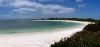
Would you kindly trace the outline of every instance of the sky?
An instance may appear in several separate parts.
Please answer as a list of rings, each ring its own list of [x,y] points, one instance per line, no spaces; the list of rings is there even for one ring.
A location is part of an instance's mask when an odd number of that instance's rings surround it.
[[[50,18],[54,17],[63,18],[74,18],[72,17],[81,18],[87,18],[100,19],[100,0],[0,0],[0,19],[30,19],[45,18]]]

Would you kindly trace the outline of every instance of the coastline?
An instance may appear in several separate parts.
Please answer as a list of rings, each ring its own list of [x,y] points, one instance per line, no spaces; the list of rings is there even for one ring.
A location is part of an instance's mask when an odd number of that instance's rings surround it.
[[[73,35],[75,33],[82,30],[84,27],[85,26],[91,22],[84,22],[76,21],[62,20],[53,20],[56,21],[60,21],[67,22],[65,21],[69,22],[73,22],[85,24],[83,25],[82,26],[77,28],[73,28],[70,30],[61,30],[57,32],[50,33],[42,34],[38,34],[36,35],[30,34],[22,36],[18,35],[20,36],[10,36],[12,37],[8,36],[4,37],[0,36],[0,47],[48,47],[55,42],[59,42],[57,41],[61,40],[61,38],[69,37]],[[67,32],[66,33],[66,31],[67,31]]]

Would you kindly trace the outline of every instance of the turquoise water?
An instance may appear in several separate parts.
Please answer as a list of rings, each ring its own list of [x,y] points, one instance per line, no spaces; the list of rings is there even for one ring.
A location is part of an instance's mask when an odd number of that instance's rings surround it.
[[[41,21],[27,20],[14,20],[12,21],[0,21],[0,34],[9,34],[22,33],[29,33],[42,32],[50,31],[53,32],[50,30],[54,30],[66,28],[66,29],[69,28],[81,25],[83,25],[79,23],[69,22],[55,21]]]

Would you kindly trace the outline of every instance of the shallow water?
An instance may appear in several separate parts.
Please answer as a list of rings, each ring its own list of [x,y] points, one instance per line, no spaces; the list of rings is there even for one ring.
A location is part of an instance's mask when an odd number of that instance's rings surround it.
[[[82,25],[83,24],[73,22],[69,22],[55,21],[41,21],[27,20],[12,20],[8,21],[0,21],[0,34],[10,34],[23,33],[30,33],[43,32],[52,32],[52,30],[63,29],[65,29],[66,27],[66,29],[69,28],[70,28]]]

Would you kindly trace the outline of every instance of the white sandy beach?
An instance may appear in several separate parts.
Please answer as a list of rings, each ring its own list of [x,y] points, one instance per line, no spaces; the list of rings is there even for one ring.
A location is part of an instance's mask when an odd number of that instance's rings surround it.
[[[80,27],[74,28],[67,30],[69,29],[65,30],[61,30],[54,32],[50,33],[38,34],[32,34],[18,35],[19,36],[15,35],[4,35],[6,36],[0,35],[0,47],[51,47],[49,46],[55,42],[59,42],[57,41],[61,40],[61,38],[69,37],[73,35],[75,33],[82,30],[84,27],[85,26],[90,23],[88,22],[84,22],[74,21],[70,21],[66,20],[69,22],[75,22],[85,24]],[[66,22],[67,21],[63,20],[62,21]],[[58,21],[59,21],[59,20],[55,20]],[[62,20],[60,20],[60,21],[61,21]]]

